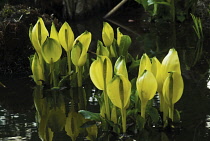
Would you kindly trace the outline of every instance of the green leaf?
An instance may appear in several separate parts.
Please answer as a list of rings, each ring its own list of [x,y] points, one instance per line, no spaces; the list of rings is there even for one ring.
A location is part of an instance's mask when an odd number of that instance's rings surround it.
[[[131,38],[127,35],[123,35],[121,38],[119,48],[119,55],[122,55],[126,57],[128,53],[128,49],[131,44]]]
[[[159,120],[159,114],[156,108],[152,107],[149,107],[146,111],[148,115],[150,115],[151,118],[154,123],[157,123]]]
[[[99,113],[95,113],[88,111],[84,110],[80,110],[77,112],[83,115],[85,119],[88,119],[97,121],[101,121],[101,118]]]
[[[85,128],[90,127],[96,124],[96,121],[95,120],[91,120],[86,122],[81,126],[81,128]]]

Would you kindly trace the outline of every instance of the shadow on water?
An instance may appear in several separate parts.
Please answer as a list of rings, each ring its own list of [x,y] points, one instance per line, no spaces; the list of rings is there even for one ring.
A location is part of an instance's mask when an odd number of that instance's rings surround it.
[[[181,129],[177,132],[163,132],[155,130],[152,134],[146,132],[134,137],[136,140],[163,141],[167,141],[171,140],[175,141],[206,141],[210,139],[210,86],[209,82],[210,78],[210,63],[208,43],[206,42],[207,38],[203,40],[198,40],[190,23],[180,24],[175,25],[168,23],[151,23],[142,19],[144,18],[129,17],[129,15],[124,15],[124,17],[120,16],[108,19],[113,28],[120,27],[123,34],[129,35],[132,39],[132,43],[130,51],[134,56],[138,55],[141,56],[145,51],[150,57],[157,56],[161,61],[171,47],[175,47],[179,54],[185,86],[184,93],[180,101],[175,106],[181,113]],[[82,109],[86,109],[93,112],[99,112],[99,107],[97,102],[93,96],[95,92],[91,83],[86,82],[85,89],[71,89],[67,88],[56,90],[45,90],[41,87],[34,87],[34,84],[30,78],[21,78],[17,79],[3,79],[2,82],[7,88],[0,88],[0,140],[8,140],[12,137],[16,137],[23,140],[32,140],[37,141],[41,139],[49,140],[53,138],[53,140],[58,140],[62,138],[62,140],[76,140],[84,140],[83,136],[89,136],[93,138],[92,134],[97,134],[95,128],[86,130],[79,127],[87,121],[77,111]],[[93,40],[90,48],[91,52],[95,50],[97,40],[101,40],[102,23],[103,19],[95,18],[84,21],[79,21],[76,23],[69,22],[76,36],[87,30],[91,32],[93,36]],[[76,137],[81,135],[81,139]]]

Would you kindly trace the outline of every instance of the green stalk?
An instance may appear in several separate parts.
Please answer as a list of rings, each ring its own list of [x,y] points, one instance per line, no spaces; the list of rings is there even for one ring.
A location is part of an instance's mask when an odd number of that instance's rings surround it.
[[[124,108],[121,109],[122,120],[122,124],[123,134],[127,133],[126,132],[126,109]]]
[[[106,88],[106,84],[104,84],[104,89],[103,93],[104,91],[104,95],[105,109],[106,117],[109,121],[111,119],[110,112],[109,101]]]
[[[55,77],[54,64],[51,58],[50,67],[50,83],[53,87],[57,86],[56,78]]]
[[[148,101],[141,101],[141,115],[145,120],[145,116],[146,106]]]
[[[83,67],[79,66],[76,66],[77,75],[78,87],[81,87],[82,85],[82,71]]]
[[[173,119],[174,115],[174,104],[171,104],[169,110],[169,119],[170,117],[173,123],[174,117]]]
[[[174,0],[171,0],[171,9],[172,21],[175,22],[175,4]]]
[[[68,70],[68,75],[72,74],[71,73],[71,52],[69,51],[67,51],[67,56]],[[71,80],[71,77],[70,78]]]
[[[173,122],[174,105],[172,101],[173,95],[173,76],[172,78],[173,72],[171,72],[170,75],[170,81],[169,88],[169,92],[170,96],[169,94],[170,101],[169,114],[169,118],[171,118]]]
[[[160,101],[160,111],[163,112],[164,103],[163,94],[161,93],[159,93]]]
[[[43,76],[44,78],[43,78],[45,82],[45,74],[44,60],[42,56],[42,54],[37,52],[38,54],[39,59],[41,67],[43,72]]]
[[[106,79],[107,75],[106,77],[107,72],[106,67],[107,69],[107,61],[105,58],[103,66],[103,74],[104,76],[103,77],[104,81],[103,79],[104,83],[104,91],[103,89],[104,95],[105,108],[106,118],[109,120],[111,120],[110,110],[109,99],[107,93],[107,88]]]
[[[163,109],[163,122],[165,122],[166,121],[169,114],[169,108],[167,104],[167,102],[166,104],[164,100]]]

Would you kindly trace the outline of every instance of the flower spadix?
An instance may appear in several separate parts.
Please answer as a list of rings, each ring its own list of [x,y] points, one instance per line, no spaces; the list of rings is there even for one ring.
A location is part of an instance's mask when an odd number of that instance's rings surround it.
[[[38,18],[38,21],[37,22],[31,30],[32,31],[28,31],[32,33],[28,34],[30,35],[30,38],[33,45],[35,49],[38,53],[41,53],[41,47],[42,45],[45,41],[47,37],[48,36],[49,36],[48,30],[47,30],[43,21],[42,18]]]
[[[65,22],[61,27],[58,34],[59,39],[60,43],[65,50],[67,52],[71,50],[73,45],[74,39],[74,34],[71,28],[67,22]]]
[[[145,111],[148,100],[151,100],[154,96],[157,90],[157,83],[156,79],[153,74],[153,73],[147,70],[146,69],[138,79],[137,78],[136,85],[138,94],[141,101],[141,115],[144,119],[145,117]]]
[[[34,80],[37,85],[41,85],[42,83],[41,79],[42,80],[44,80],[43,70],[40,63],[37,53],[35,53],[35,54],[32,61],[32,65],[31,68],[32,66],[31,70],[32,68],[33,78]]]
[[[104,90],[104,84],[106,84],[112,79],[113,69],[112,64],[110,60],[107,56],[98,56],[96,60],[91,64],[90,69],[90,77],[92,81],[97,88],[101,90]]]
[[[58,61],[60,59],[62,52],[62,50],[60,44],[55,39],[51,38],[47,38],[45,42],[43,43],[42,48],[42,54],[44,59],[48,64]]]
[[[115,106],[121,109],[126,108],[129,103],[131,91],[131,84],[129,80],[125,76],[121,75],[115,75],[113,79],[108,83],[107,88],[107,93],[110,99]]]
[[[144,53],[141,58],[140,61],[139,70],[138,77],[140,77],[144,71],[145,69],[151,71],[151,65],[152,67],[150,59],[146,53]]]
[[[105,22],[103,24],[102,35],[102,39],[106,47],[107,47],[111,46],[114,39],[114,33],[113,29],[110,25],[109,23]]]

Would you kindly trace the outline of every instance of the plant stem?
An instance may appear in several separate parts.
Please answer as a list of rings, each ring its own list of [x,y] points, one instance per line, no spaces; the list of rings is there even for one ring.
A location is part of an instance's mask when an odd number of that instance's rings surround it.
[[[122,124],[123,134],[127,133],[126,132],[126,109],[124,108],[121,109],[122,120]]]
[[[163,111],[163,122],[165,122],[166,121],[169,114],[169,109],[167,103],[166,104],[164,100]]]
[[[67,52],[67,56],[68,70],[68,75],[72,74],[71,73],[71,55],[70,51]],[[71,80],[71,77],[70,78]]]
[[[172,21],[175,22],[175,4],[174,0],[171,0],[171,9]]]
[[[141,101],[141,115],[145,120],[145,114],[147,101]]]
[[[78,87],[81,87],[82,85],[82,68],[84,68],[80,66],[76,66],[77,75]]]
[[[53,87],[57,86],[57,82],[55,76],[54,64],[52,60],[51,59],[50,66],[50,77],[51,75],[50,79],[50,83]]]
[[[174,104],[171,104],[170,108],[169,109],[169,119],[170,117],[173,123],[174,117],[173,119],[174,115]]]
[[[105,114],[108,120],[110,120],[111,119],[110,114],[109,100],[108,97],[106,89],[106,84],[103,85],[105,85],[104,90],[104,95],[105,109],[105,113],[107,114]]]
[[[159,93],[160,101],[160,111],[163,112],[163,106],[164,102],[163,95],[162,93]]]

